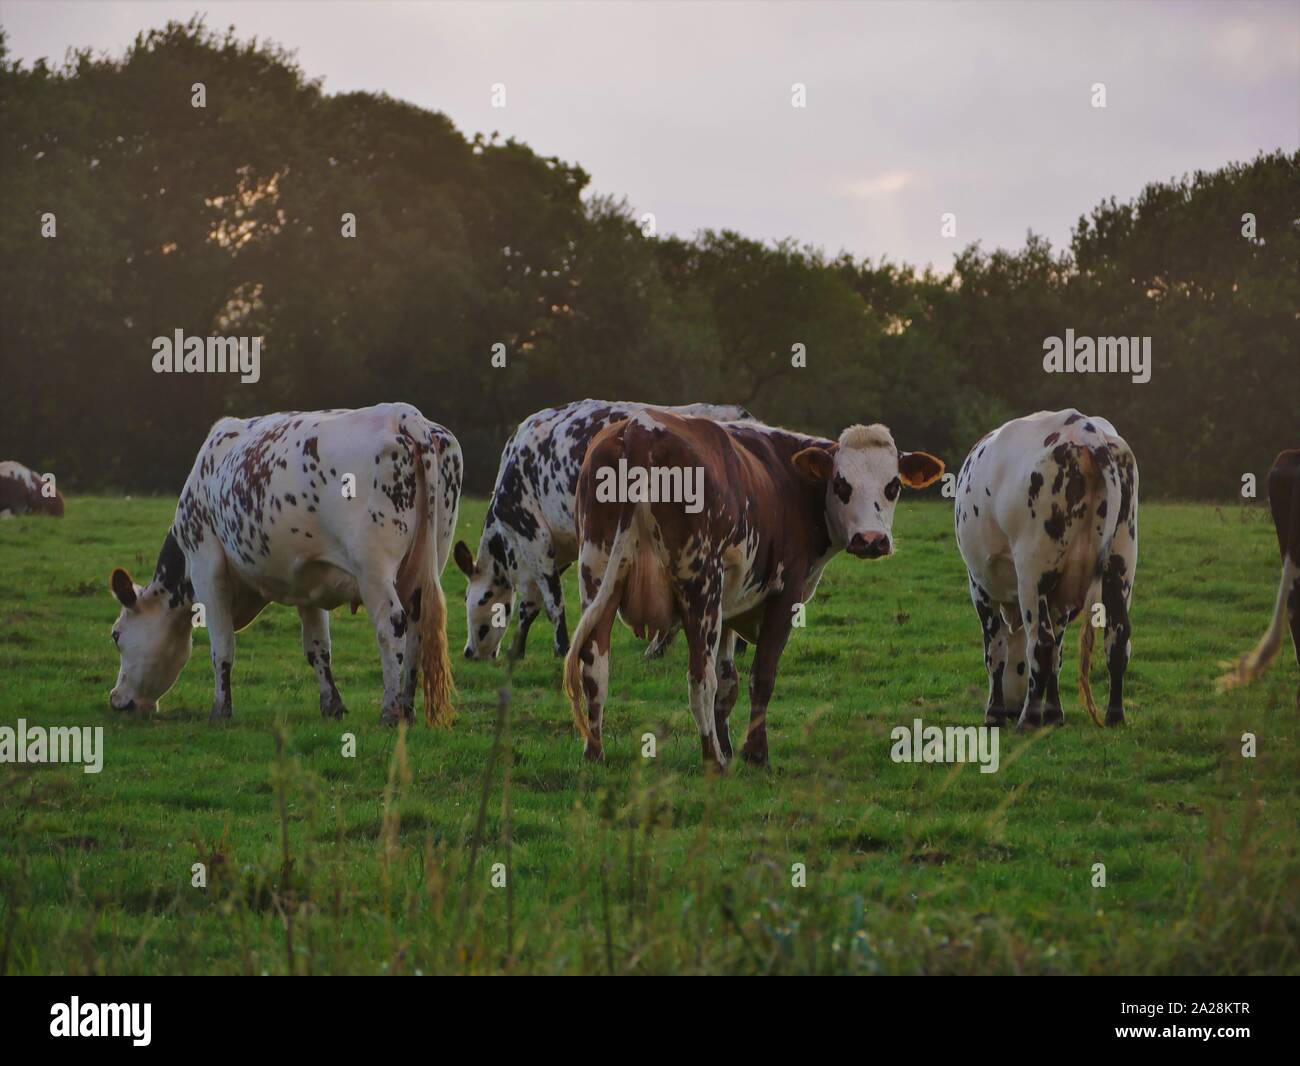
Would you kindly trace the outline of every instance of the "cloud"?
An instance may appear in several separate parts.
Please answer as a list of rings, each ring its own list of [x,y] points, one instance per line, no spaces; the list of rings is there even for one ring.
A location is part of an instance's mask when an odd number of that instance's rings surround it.
[[[842,182],[840,188],[841,195],[855,199],[871,199],[889,196],[901,191],[913,183],[912,175],[905,171],[893,171],[868,179],[855,179]]]

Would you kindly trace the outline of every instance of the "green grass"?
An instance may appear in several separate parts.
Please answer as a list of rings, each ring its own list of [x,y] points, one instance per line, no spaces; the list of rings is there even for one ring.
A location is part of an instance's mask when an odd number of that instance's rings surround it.
[[[154,717],[117,714],[106,705],[117,667],[107,575],[115,564],[147,577],[175,504],[163,499],[71,498],[65,518],[0,521],[0,722],[104,726],[105,769],[0,765],[0,876],[4,970],[10,973],[407,972],[1091,972],[1227,973],[1300,971],[1296,670],[1290,648],[1255,687],[1219,698],[1212,688],[1218,662],[1254,645],[1272,609],[1278,572],[1275,538],[1262,508],[1227,512],[1201,505],[1144,505],[1126,731],[1096,731],[1074,695],[1074,639],[1067,640],[1067,728],[1029,737],[1002,734],[1001,770],[891,762],[889,732],[897,724],[980,724],[984,686],[980,641],[945,503],[908,501],[896,516],[897,556],[879,563],[834,560],[785,654],[770,715],[771,772],[735,765],[723,779],[704,773],[687,701],[683,641],[655,664],[621,626],[615,639],[604,765],[583,764],[543,619],[514,678],[507,743],[489,774],[504,664],[464,663],[463,577],[451,566],[445,576],[460,713],[452,730],[385,731],[377,723],[381,678],[367,616],[333,613],[335,675],[351,713],[341,724],[321,721],[293,610],[272,607],[238,639],[233,724],[209,726],[212,682],[202,630],[191,662]],[[476,544],[483,502],[466,502],[459,535]],[[510,862],[509,888],[492,887],[492,864]],[[208,888],[191,888],[191,864],[208,864]],[[658,735],[657,759],[640,758],[643,733]],[[1242,758],[1240,736],[1257,735],[1258,757]],[[749,710],[743,691],[732,724],[737,737]],[[341,757],[343,732],[356,734],[357,757]],[[571,572],[566,582],[571,630],[578,603]],[[807,887],[792,887],[792,864],[806,864]],[[1091,887],[1096,862],[1105,863],[1107,887]]]

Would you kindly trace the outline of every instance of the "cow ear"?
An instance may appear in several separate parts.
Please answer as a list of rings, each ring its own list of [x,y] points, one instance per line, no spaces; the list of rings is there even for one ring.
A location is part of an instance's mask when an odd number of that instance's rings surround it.
[[[474,558],[464,541],[458,541],[454,547],[453,557],[459,569],[468,577],[473,577]]]
[[[113,570],[110,579],[110,587],[114,595],[122,606],[129,610],[134,609],[137,602],[137,597],[133,581],[127,571],[120,567]]]
[[[910,489],[922,489],[934,483],[944,474],[945,466],[942,460],[925,452],[908,452],[899,454],[899,480]]]
[[[833,450],[828,450],[817,447],[809,447],[795,454],[791,461],[798,472],[807,480],[817,482],[827,481],[831,478],[834,468]]]

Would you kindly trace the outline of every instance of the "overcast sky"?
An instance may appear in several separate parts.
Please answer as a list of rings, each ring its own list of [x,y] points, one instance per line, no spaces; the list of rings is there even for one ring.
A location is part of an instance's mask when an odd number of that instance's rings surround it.
[[[1104,197],[1131,198],[1147,183],[1281,147],[1294,152],[1300,139],[1300,2],[1155,2],[889,3],[664,2],[506,3],[265,0],[257,2],[1,0],[0,17],[15,57],[61,59],[71,45],[120,53],[139,30],[204,11],[209,27],[272,39],[295,50],[303,69],[331,91],[378,90],[448,114],[463,132],[497,131],[586,168],[595,192],[625,196],[638,212],[654,212],[659,230],[688,235],[702,228],[729,228],[757,238],[792,237],[827,249],[944,267],[966,242],[1019,248],[1029,228],[1063,245],[1075,220]],[[943,213],[956,214],[957,239],[941,236]],[[791,86],[805,84],[807,107],[793,108]],[[1092,85],[1105,84],[1106,108],[1092,107]],[[506,107],[491,106],[495,83],[506,86]]]

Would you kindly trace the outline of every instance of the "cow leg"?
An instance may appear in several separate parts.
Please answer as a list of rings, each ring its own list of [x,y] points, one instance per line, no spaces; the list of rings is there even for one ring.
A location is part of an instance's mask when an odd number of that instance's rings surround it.
[[[346,714],[346,709],[335,684],[331,669],[331,646],[328,611],[318,608],[300,607],[298,611],[300,618],[303,649],[307,660],[315,672],[320,690],[320,710],[322,716],[337,719]]]
[[[559,568],[554,565],[553,555],[548,561],[548,567],[541,575],[540,586],[544,608],[554,628],[554,654],[562,658],[567,654],[569,647],[569,638],[565,615],[562,586]]]
[[[526,577],[515,585],[517,602],[515,639],[511,650],[511,658],[518,660],[524,657],[528,632],[533,622],[540,612],[542,604],[541,592],[536,581]]]
[[[1128,611],[1130,595],[1125,590],[1125,560],[1120,556],[1112,555],[1104,568],[1102,581],[1102,601],[1105,612],[1105,628],[1104,647],[1109,675],[1109,695],[1105,721],[1107,726],[1119,726],[1125,724],[1123,704],[1123,689],[1124,679],[1131,652],[1131,627]],[[1083,619],[1084,624],[1090,624],[1090,619]]]
[[[989,691],[986,705],[985,722],[986,726],[1000,726],[1014,713],[1006,707],[1003,689],[1004,674],[1009,660],[1009,630],[1001,615],[999,607],[973,577],[967,575],[971,598],[981,625],[984,645],[984,660],[989,681]]]
[[[399,667],[402,679],[401,705],[403,718],[409,722],[414,722],[417,688],[421,658],[421,643],[420,622],[422,589],[415,588],[408,613],[404,650],[399,655]]]
[[[1019,583],[1019,602],[1025,630],[1026,656],[1030,676],[1027,697],[1018,722],[1018,731],[1038,728],[1043,723],[1043,709],[1055,677],[1057,661],[1057,644],[1052,625],[1051,614],[1046,598],[1037,594],[1038,580],[1036,575],[1029,579],[1022,577]]]
[[[363,603],[374,624],[384,680],[384,693],[381,705],[380,724],[395,725],[401,721],[414,722],[413,709],[404,708],[402,697],[402,666],[406,656],[406,639],[410,618],[401,603],[394,583],[390,580],[386,582],[373,582],[362,587],[361,591]]]
[[[738,675],[734,661],[736,634],[733,630],[727,629],[723,632],[719,646],[716,669],[716,686],[714,700],[714,728],[718,746],[725,760],[730,761],[733,754],[728,725],[728,720],[738,696]]]
[[[661,658],[674,639],[679,627],[675,626],[666,631],[657,633],[647,648],[644,654],[645,659],[652,660]]]
[[[584,742],[584,757],[592,762],[603,759],[603,713],[608,694],[610,639],[620,597],[614,596],[604,614],[595,622],[588,640],[580,650],[582,692],[586,702],[589,736]],[[595,597],[603,579],[615,580],[617,575],[608,573],[609,556],[607,550],[592,543],[583,543],[579,557],[581,604],[584,613]]]
[[[1064,715],[1059,692],[1059,675],[1062,662],[1064,638],[1069,616],[1061,614],[1053,618],[1053,666],[1048,682],[1042,718],[1043,725],[1064,726]]]
[[[208,720],[214,723],[233,717],[233,707],[231,686],[235,649],[233,612],[228,598],[215,588],[210,591],[217,593],[200,600],[196,584],[196,601],[204,604],[215,683],[214,703]]]
[[[706,764],[715,765],[720,771],[725,769],[727,760],[715,732],[715,697],[717,690],[717,669],[722,628],[721,611],[721,584],[720,569],[715,570],[713,562],[705,561],[705,567],[716,576],[706,580],[694,611],[688,608],[683,626],[689,648],[688,667],[690,703],[700,733],[703,758]]]
[[[778,663],[791,631],[794,601],[783,597],[769,600],[765,608],[750,673],[750,716],[746,740],[741,753],[742,758],[751,765],[764,766],[768,765],[768,746],[766,728],[767,708],[773,692]]]

